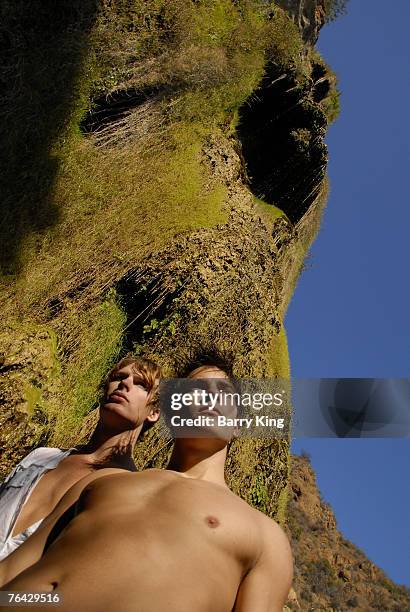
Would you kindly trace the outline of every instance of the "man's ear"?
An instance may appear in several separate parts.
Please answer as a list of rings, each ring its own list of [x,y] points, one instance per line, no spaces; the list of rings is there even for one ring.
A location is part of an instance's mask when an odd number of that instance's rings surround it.
[[[147,421],[151,423],[154,423],[158,421],[160,416],[160,410],[158,407],[154,407],[154,409],[153,407],[148,415],[147,414],[146,421]]]

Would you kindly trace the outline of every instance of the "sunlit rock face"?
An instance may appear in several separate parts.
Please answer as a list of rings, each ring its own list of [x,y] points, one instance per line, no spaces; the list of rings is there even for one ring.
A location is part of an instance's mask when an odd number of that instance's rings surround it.
[[[369,610],[400,612],[409,609],[410,599],[410,589],[397,585],[366,557],[364,553],[340,533],[331,507],[322,499],[309,458],[305,455],[291,457],[290,484],[290,491],[288,507],[288,527],[290,532],[295,562],[294,592],[290,596],[287,605],[289,610],[354,610],[358,612]]]
[[[276,0],[276,3],[287,11],[292,17],[299,28],[304,42],[313,45],[316,43],[320,29],[324,23],[326,18],[326,4],[325,0]]]
[[[113,362],[129,350],[157,359],[168,376],[178,374],[199,348],[220,352],[232,362],[236,376],[290,377],[283,318],[307,251],[317,231],[325,199],[326,148],[323,141],[328,122],[325,105],[333,84],[326,67],[311,49],[323,19],[321,2],[264,3],[264,36],[257,40],[261,2],[244,0],[196,3],[186,0],[159,2],[73,1],[68,8],[41,9],[30,22],[31,44],[22,52],[16,38],[13,82],[25,86],[13,91],[9,112],[15,108],[30,119],[22,123],[41,143],[37,154],[24,131],[13,132],[13,154],[18,168],[27,173],[25,156],[30,157],[30,180],[37,182],[44,161],[47,177],[41,184],[42,190],[24,188],[31,201],[21,200],[21,189],[10,189],[10,210],[26,213],[14,244],[22,275],[8,278],[0,297],[8,332],[0,337],[0,353],[5,354],[0,376],[3,387],[2,474],[33,447],[40,444],[69,446],[82,440],[94,422],[101,381]],[[239,440],[231,445],[227,466],[227,480],[242,497],[271,516],[284,520],[288,471],[288,441]],[[153,431],[137,447],[138,468],[165,465],[170,447]],[[45,84],[32,112],[27,93],[41,76]],[[25,6],[16,2],[13,17],[21,30],[27,27]],[[45,213],[40,233],[36,225],[23,225],[42,205]],[[54,38],[52,23],[64,19],[64,44]],[[63,117],[50,120],[49,109],[56,106]],[[197,28],[187,27],[184,15],[197,20]],[[19,75],[19,66],[30,66],[30,73]],[[51,150],[49,124],[54,124]]]

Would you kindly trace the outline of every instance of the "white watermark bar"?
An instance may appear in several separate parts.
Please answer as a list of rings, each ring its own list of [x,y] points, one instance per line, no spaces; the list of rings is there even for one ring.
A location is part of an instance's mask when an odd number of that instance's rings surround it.
[[[201,437],[206,438],[219,438],[229,441],[236,437],[287,438],[290,432],[290,391],[289,382],[277,379],[248,379],[206,378],[196,379],[166,379],[160,383],[160,404],[163,421],[172,437],[179,438]]]
[[[0,606],[16,607],[33,606],[46,606],[44,605],[56,606],[61,605],[63,601],[62,595],[58,591],[46,592],[36,592],[10,591],[0,590]]]
[[[203,437],[219,437],[228,441],[238,437],[278,439],[306,437],[349,438],[370,437],[374,438],[397,437],[410,437],[410,379],[380,379],[358,378],[320,379],[242,379],[212,378],[192,379],[164,379],[160,386],[160,402],[164,435],[176,438]]]

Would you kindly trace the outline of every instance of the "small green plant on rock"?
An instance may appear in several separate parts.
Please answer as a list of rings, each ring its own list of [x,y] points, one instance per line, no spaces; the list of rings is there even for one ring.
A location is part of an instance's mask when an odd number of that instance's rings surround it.
[[[252,505],[262,511],[266,511],[269,498],[268,492],[266,487],[265,480],[261,474],[257,474],[251,490],[250,495]]]

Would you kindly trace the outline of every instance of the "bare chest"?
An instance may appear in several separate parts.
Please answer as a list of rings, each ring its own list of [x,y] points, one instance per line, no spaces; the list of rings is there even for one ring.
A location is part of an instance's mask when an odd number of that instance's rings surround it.
[[[83,461],[77,457],[67,457],[54,469],[50,470],[43,475],[35,486],[23,507],[14,526],[12,536],[17,535],[52,512],[58,503],[71,486],[90,473],[90,470]]]
[[[164,471],[150,470],[137,475],[127,475],[122,479],[114,477],[100,482],[95,482],[84,500],[84,507],[94,511],[104,523],[112,512],[119,514],[110,518],[110,525],[125,526],[124,532],[128,540],[131,532],[138,542],[138,547],[156,541],[163,546],[178,547],[182,552],[190,550],[190,558],[204,550],[221,558],[234,557],[242,567],[249,567],[259,555],[263,544],[259,519],[256,512],[243,501],[224,487],[195,479],[176,477]],[[114,508],[112,502],[113,498],[117,502]]]

